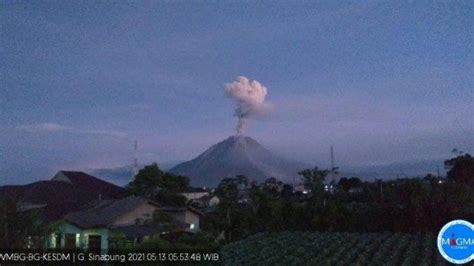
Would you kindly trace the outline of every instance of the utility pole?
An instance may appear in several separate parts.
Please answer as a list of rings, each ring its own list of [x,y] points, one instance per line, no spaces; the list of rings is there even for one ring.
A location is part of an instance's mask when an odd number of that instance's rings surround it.
[[[330,147],[330,153],[331,165],[331,169],[330,173],[331,181],[335,180],[334,179],[335,171],[334,156],[334,152],[332,144]]]
[[[133,174],[132,181],[138,173],[138,161],[137,157],[138,143],[136,139],[135,138],[134,145],[134,152],[133,169]]]

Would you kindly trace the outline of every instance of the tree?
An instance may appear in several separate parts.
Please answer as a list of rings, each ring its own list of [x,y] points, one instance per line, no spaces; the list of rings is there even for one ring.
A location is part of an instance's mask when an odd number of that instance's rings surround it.
[[[134,180],[127,185],[127,189],[130,194],[146,196],[150,197],[156,195],[158,191],[164,189],[173,193],[186,191],[189,187],[189,179],[184,176],[179,176],[169,173],[164,172],[160,169],[156,163],[146,166],[138,172]]]
[[[217,209],[219,215],[221,219],[225,220],[225,223],[221,224],[223,228],[220,228],[224,231],[226,240],[230,241],[233,239],[235,231],[239,229],[238,225],[239,221],[238,220],[244,218],[238,214],[240,210],[238,206],[239,194],[239,187],[246,186],[248,183],[248,179],[244,176],[240,175],[235,178],[226,178],[222,179],[217,188],[215,193],[220,197],[220,202]]]
[[[151,225],[156,227],[157,231],[163,231],[172,232],[179,228],[178,227],[171,216],[168,214],[160,210],[153,212]]]
[[[313,194],[324,191],[324,184],[325,178],[329,175],[330,171],[326,169],[322,170],[317,167],[312,168],[314,169],[306,169],[298,173],[298,174],[302,176],[304,185],[310,188],[313,193]]]
[[[242,186],[247,187],[249,182],[248,178],[246,176],[242,175],[238,175],[236,176],[237,182],[240,185],[244,185]]]
[[[188,199],[182,195],[172,192],[167,189],[162,189],[160,190],[154,194],[152,198],[158,202],[163,205],[170,206],[186,206]]]
[[[445,161],[444,164],[446,169],[449,169],[447,173],[447,178],[465,184],[474,185],[474,158],[469,154],[463,154],[465,155],[460,155],[456,157]]]
[[[280,193],[283,199],[284,198],[286,199],[290,198],[293,194],[293,188],[292,186],[288,184],[284,184]]]
[[[362,187],[362,182],[358,177],[354,177],[348,178],[344,177],[340,179],[338,183],[338,187],[344,191],[348,191],[352,188]]]
[[[230,202],[237,202],[238,196],[238,189],[239,181],[235,178],[226,178],[222,179],[218,186],[216,190],[216,194],[223,199]]]
[[[41,222],[36,213],[32,210],[28,211],[23,209],[20,201],[18,201],[12,198],[0,198],[0,249],[24,248],[31,247],[41,247],[41,237],[44,235],[45,231]]]

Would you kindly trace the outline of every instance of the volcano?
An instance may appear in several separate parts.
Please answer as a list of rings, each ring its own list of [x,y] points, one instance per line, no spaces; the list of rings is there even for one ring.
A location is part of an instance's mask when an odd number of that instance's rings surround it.
[[[192,160],[182,163],[170,169],[170,172],[190,177],[191,184],[195,186],[216,186],[224,177],[234,177],[238,175],[243,175],[252,180],[261,182],[268,178],[273,177],[285,182],[292,182],[297,175],[297,172],[304,169],[305,165],[300,163],[291,161],[277,156],[250,137],[246,136],[232,136],[212,146],[204,152]]]

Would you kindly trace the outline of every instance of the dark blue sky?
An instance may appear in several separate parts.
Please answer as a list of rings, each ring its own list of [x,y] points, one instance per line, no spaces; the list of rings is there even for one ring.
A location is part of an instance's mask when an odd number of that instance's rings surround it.
[[[163,163],[190,159],[211,145],[234,133],[236,121],[233,102],[224,96],[223,85],[241,75],[257,80],[268,88],[268,98],[274,110],[252,122],[248,134],[275,151],[301,161],[327,166],[329,145],[334,145],[339,165],[373,164],[449,157],[453,147],[469,152],[474,150],[473,87],[473,37],[474,5],[472,1],[366,1],[362,3],[327,1],[195,1],[1,1],[0,9],[0,183],[23,183],[49,177],[57,170],[123,166],[132,162],[132,139],[137,138],[140,146],[139,160],[143,162],[156,161]]]

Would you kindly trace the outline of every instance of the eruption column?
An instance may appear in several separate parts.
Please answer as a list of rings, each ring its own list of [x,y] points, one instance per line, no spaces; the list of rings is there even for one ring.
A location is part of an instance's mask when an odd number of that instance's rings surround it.
[[[249,119],[259,114],[263,114],[268,109],[269,105],[265,100],[267,93],[267,88],[257,81],[252,79],[252,81],[245,77],[241,76],[234,82],[225,84],[225,93],[236,103],[236,107],[234,115],[238,118],[237,135],[242,135],[247,127],[248,127]]]

